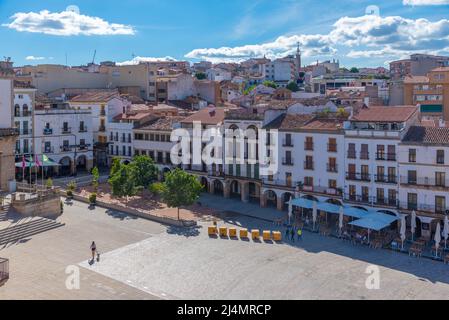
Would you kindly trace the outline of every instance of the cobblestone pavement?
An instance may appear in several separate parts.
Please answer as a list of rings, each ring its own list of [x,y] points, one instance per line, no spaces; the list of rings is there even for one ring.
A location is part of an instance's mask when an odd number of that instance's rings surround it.
[[[0,247],[0,256],[10,260],[10,278],[6,284],[0,288],[0,300],[7,299],[155,299],[156,297],[108,277],[103,276],[88,269],[80,268],[80,290],[67,290],[65,283],[68,276],[65,272],[67,266],[76,264],[90,255],[90,245],[92,240],[96,241],[99,251],[103,253],[143,240],[161,232],[165,232],[166,227],[150,221],[136,218],[121,213],[99,208],[90,211],[87,204],[80,203],[75,201],[72,206],[66,206],[64,214],[56,220],[65,224],[64,226],[29,237],[17,242]],[[3,222],[9,226],[21,221],[15,221]]]
[[[213,238],[207,236],[207,224],[201,223],[199,229],[192,229],[188,232],[174,229],[170,232],[161,234],[107,253],[102,258],[102,263],[90,267],[85,260],[79,264],[84,267],[155,295],[162,297],[188,299],[449,299],[449,266],[426,259],[417,259],[393,252],[352,245],[333,238],[328,238],[305,232],[303,241],[294,243],[288,241],[282,244]],[[272,229],[273,225],[262,221],[240,216],[225,216],[228,225],[235,225],[250,228]],[[367,268],[374,266],[380,270],[380,290],[367,290],[366,283],[368,277]]]

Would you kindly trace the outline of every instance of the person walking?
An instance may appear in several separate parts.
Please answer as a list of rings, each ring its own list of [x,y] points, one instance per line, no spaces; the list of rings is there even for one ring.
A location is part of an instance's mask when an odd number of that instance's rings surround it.
[[[92,255],[92,261],[95,261],[96,250],[97,252],[95,241],[92,241],[92,243],[90,247]]]
[[[293,227],[291,230],[291,241],[294,242],[295,242],[295,232]]]
[[[290,228],[288,227],[287,226],[285,233],[285,237],[288,238],[290,232]]]
[[[301,240],[302,242],[302,229],[300,228],[298,228],[297,233],[297,237],[298,241]]]

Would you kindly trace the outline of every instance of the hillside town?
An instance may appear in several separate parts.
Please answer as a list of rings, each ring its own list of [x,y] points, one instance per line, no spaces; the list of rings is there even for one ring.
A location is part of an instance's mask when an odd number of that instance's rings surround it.
[[[179,168],[199,181],[205,193],[214,197],[212,202],[225,201],[238,205],[255,205],[263,211],[251,214],[257,219],[268,219],[277,223],[290,223],[293,214],[301,229],[352,239],[373,247],[404,248],[404,240],[411,241],[407,251],[410,255],[425,255],[445,262],[449,261],[445,241],[449,235],[447,216],[449,211],[449,57],[415,53],[407,59],[390,62],[389,68],[346,68],[336,59],[303,65],[299,43],[295,54],[274,60],[264,57],[254,58],[238,63],[223,63],[176,61],[158,61],[123,64],[108,61],[77,66],[50,64],[16,66],[10,58],[0,62],[0,150],[0,187],[5,197],[13,194],[12,202],[27,199],[16,199],[16,193],[32,189],[39,194],[47,181],[75,181],[90,176],[95,169],[108,174],[117,162],[129,166],[138,155],[151,158],[158,170],[157,179],[163,182],[166,174]],[[361,229],[356,240],[346,232],[351,225]],[[215,139],[213,151],[204,156],[206,145]],[[330,223],[328,213],[340,215],[340,221]],[[444,242],[432,246],[436,237]],[[179,136],[178,132],[186,132],[188,138]],[[420,247],[414,241],[418,239],[424,243]]]

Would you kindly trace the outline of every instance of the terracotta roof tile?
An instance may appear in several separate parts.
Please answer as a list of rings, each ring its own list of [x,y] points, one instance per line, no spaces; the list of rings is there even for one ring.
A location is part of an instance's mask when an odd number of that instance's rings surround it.
[[[207,107],[198,111],[197,112],[181,121],[183,123],[193,123],[194,121],[198,121],[206,125],[215,125],[220,123],[224,121],[226,108],[213,108],[214,112],[212,112],[211,108]]]
[[[449,146],[449,128],[445,127],[432,127],[416,126],[412,126],[408,131],[406,135],[403,139],[402,142],[406,144],[410,143],[411,144],[419,144],[444,145]]]
[[[179,116],[163,116],[165,117],[160,117],[156,119],[150,123],[138,128],[138,130],[150,130],[171,131],[176,123],[180,123],[181,121],[185,119],[185,117]]]
[[[418,112],[418,108],[415,106],[390,106],[388,107],[373,107],[362,109],[350,119],[350,121],[367,122],[402,122],[406,121],[411,118],[414,114]]]
[[[120,96],[118,92],[119,91],[104,90],[106,91],[101,91],[87,92],[83,94],[74,97],[69,101],[74,102],[107,102],[112,99]]]

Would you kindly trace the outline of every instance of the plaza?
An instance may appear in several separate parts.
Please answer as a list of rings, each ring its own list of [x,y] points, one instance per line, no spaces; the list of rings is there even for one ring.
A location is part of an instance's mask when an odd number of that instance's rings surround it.
[[[271,243],[215,238],[209,238],[206,231],[211,219],[202,216],[195,228],[180,228],[167,226],[98,207],[92,210],[85,204],[74,201],[57,220],[63,226],[2,246],[0,256],[10,259],[10,279],[0,290],[0,299],[449,299],[449,266],[427,259],[419,259],[388,250],[376,250],[361,246],[354,246],[338,239],[320,236],[314,233],[305,232],[302,241]],[[235,206],[231,199],[214,204],[223,210],[217,225],[274,230],[279,229],[284,233],[284,229],[273,225],[268,216],[269,211],[261,214],[263,219],[250,217],[256,213],[251,204]],[[80,290],[68,290],[65,285],[67,277],[65,270],[67,266],[80,266]],[[367,289],[366,282],[370,275],[366,271],[373,266],[379,267],[380,285],[378,290]],[[87,261],[90,257],[89,246],[94,239],[102,258],[91,266]],[[203,206],[215,201],[212,196],[202,197]]]

